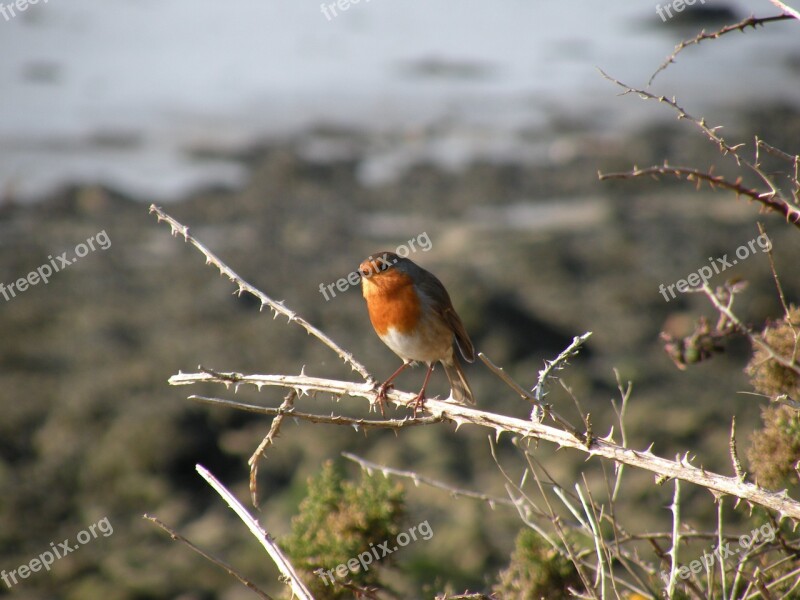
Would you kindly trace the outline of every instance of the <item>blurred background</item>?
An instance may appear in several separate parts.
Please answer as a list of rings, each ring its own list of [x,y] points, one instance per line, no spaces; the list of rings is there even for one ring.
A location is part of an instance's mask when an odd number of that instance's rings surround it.
[[[432,248],[411,257],[445,282],[477,348],[530,388],[545,358],[555,357],[577,334],[594,331],[586,350],[562,376],[603,433],[617,421],[608,400],[619,396],[613,369],[635,385],[628,416],[629,443],[667,457],[690,449],[705,467],[729,473],[727,441],[734,413],[744,448],[759,422],[760,399],[746,394],[748,343],[734,341],[723,355],[681,373],[664,352],[657,336],[662,329],[685,336],[699,315],[714,316],[702,297],[681,296],[667,303],[658,290],[757,237],[760,218],[773,242],[777,269],[790,302],[798,298],[797,235],[779,219],[729,195],[675,181],[599,182],[597,173],[670,162],[736,174],[735,166],[665,106],[624,95],[597,70],[641,88],[680,40],[747,17],[777,14],[770,2],[706,2],[663,20],[654,2],[470,2],[367,0],[334,11],[328,2],[169,0],[44,0],[21,11],[0,11],[0,279],[7,285],[102,231],[111,241],[41,283],[0,302],[0,568],[11,570],[107,516],[114,530],[1,593],[24,598],[249,598],[248,590],[140,518],[144,512],[156,515],[273,591],[280,589],[275,568],[193,469],[201,462],[247,502],[248,458],[269,428],[269,419],[192,404],[187,393],[233,394],[220,388],[169,388],[168,376],[203,365],[217,370],[347,377],[355,375],[298,328],[259,312],[257,302],[232,295],[232,286],[146,210],[159,202],[239,274],[329,333],[382,379],[400,364],[374,334],[357,287],[326,301],[318,287],[348,275],[365,256],[427,233]],[[800,35],[794,22],[780,22],[687,49],[653,84],[653,93],[677,96],[681,106],[719,126],[733,142],[751,142],[755,134],[787,152],[800,152]],[[260,467],[261,521],[276,538],[286,534],[310,475],[344,451],[486,493],[504,494],[502,477],[491,458],[485,430],[443,426],[369,433],[302,423],[288,425]],[[507,561],[521,523],[516,514],[411,485],[406,494],[411,525],[428,518],[435,536],[397,556],[396,585],[406,597],[429,597],[445,588],[483,590]],[[757,324],[782,314],[765,254],[758,252],[711,282],[739,276],[751,282],[736,307],[743,319]],[[653,486],[651,474],[630,473],[624,500],[637,529],[666,527],[671,490]],[[467,368],[482,408],[525,418],[530,409],[478,364]],[[569,482],[581,471],[584,457],[542,445],[538,454],[555,476]],[[315,397],[297,403],[302,410],[366,415],[366,402]],[[716,510],[707,491],[688,488],[685,499],[700,529]],[[238,397],[274,407],[283,399],[279,390],[239,390]],[[549,399],[574,419],[572,399],[556,385]],[[419,368],[400,377],[398,388],[416,391],[424,374]],[[498,453],[518,468],[516,450],[503,442]],[[435,372],[431,392],[447,393],[443,375]]]

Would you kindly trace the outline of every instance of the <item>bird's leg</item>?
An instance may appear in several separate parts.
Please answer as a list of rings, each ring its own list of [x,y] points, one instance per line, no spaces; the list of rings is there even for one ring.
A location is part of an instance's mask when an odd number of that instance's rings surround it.
[[[387,391],[393,387],[392,381],[405,369],[411,364],[405,361],[391,376],[378,386],[377,393],[377,400],[382,416],[385,416],[384,407],[384,402],[387,398]]]
[[[427,372],[421,389],[415,400],[413,410],[413,418],[416,418],[418,411],[424,409],[425,395],[425,391],[429,381],[430,377],[436,363],[429,364]]]

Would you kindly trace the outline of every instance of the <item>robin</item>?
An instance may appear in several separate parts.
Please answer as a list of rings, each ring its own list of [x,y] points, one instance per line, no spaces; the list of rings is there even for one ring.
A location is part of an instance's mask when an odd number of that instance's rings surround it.
[[[474,361],[474,347],[455,309],[445,288],[438,278],[408,259],[387,251],[368,258],[359,265],[363,292],[372,325],[382,341],[403,360],[403,364],[378,388],[378,401],[383,415],[383,403],[394,379],[413,362],[425,362],[428,367],[422,388],[416,398],[414,406],[414,417],[424,405],[426,388],[435,364],[441,361],[451,388],[451,395],[454,400],[474,404],[474,396],[453,348],[454,339],[464,359],[470,363]]]

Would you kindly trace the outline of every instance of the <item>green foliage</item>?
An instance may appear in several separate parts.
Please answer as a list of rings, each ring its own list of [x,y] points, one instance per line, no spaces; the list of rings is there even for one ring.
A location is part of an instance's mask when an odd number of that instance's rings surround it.
[[[771,405],[762,410],[763,428],[754,434],[748,456],[760,484],[772,487],[785,485],[788,477],[794,474],[794,467],[800,459],[800,417],[797,411],[783,405]],[[759,347],[755,349],[753,356],[746,370],[751,378],[751,383],[756,390],[771,397],[784,394],[794,398],[800,397],[800,377],[792,370],[776,362],[767,351]],[[790,360],[800,356],[800,348],[797,337],[800,333],[800,309],[792,307],[788,317],[766,327],[762,337],[776,353]]]
[[[300,503],[299,513],[292,521],[292,533],[280,544],[300,572],[315,597],[330,599],[351,598],[354,592],[338,584],[344,583],[359,587],[370,587],[378,584],[378,568],[391,562],[391,555],[373,563],[366,570],[350,571],[342,578],[335,576],[333,585],[313,572],[319,568],[327,571],[347,562],[370,550],[370,543],[375,545],[397,537],[404,514],[404,493],[402,487],[383,477],[374,477],[362,474],[360,483],[345,481],[341,473],[330,461],[326,461],[318,475],[309,479],[308,496]]]
[[[745,371],[751,376],[751,383],[756,390],[771,397],[777,395],[785,394],[794,398],[800,397],[800,376],[794,371],[776,362],[765,349],[756,346],[751,360]],[[796,365],[800,363],[800,309],[792,306],[788,316],[773,324],[768,325],[763,332],[764,341],[781,356],[789,360],[794,359]]]
[[[765,407],[762,411],[762,416],[764,427],[752,435],[752,444],[748,452],[748,458],[760,484],[770,487],[778,487],[785,484],[788,477],[794,473],[794,466],[800,458],[800,416],[797,411],[784,405]]]
[[[515,547],[508,568],[501,572],[493,590],[498,597],[507,600],[559,600],[570,596],[568,589],[583,589],[579,575],[571,561],[560,554],[536,534],[533,530],[525,528],[517,536]]]

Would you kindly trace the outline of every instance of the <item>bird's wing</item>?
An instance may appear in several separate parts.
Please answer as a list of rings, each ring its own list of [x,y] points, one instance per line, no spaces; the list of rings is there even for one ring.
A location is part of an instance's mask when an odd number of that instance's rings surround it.
[[[453,332],[460,351],[465,360],[470,363],[474,362],[475,354],[473,345],[459,316],[455,311],[448,293],[439,279],[429,272],[425,271],[423,276],[417,279],[419,288],[432,302],[434,308]]]

